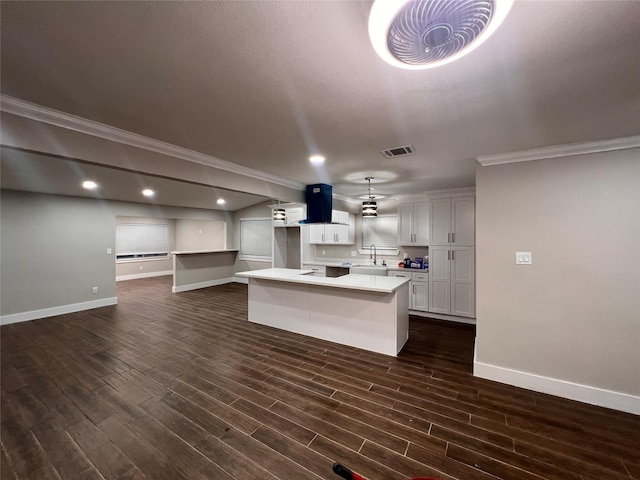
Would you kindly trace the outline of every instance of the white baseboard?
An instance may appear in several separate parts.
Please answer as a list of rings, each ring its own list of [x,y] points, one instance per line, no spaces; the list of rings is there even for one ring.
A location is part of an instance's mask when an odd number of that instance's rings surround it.
[[[122,281],[154,277],[163,276],[173,275],[173,270],[166,270],[168,271],[149,272],[134,274],[116,276],[116,281]]]
[[[431,318],[440,320],[444,320],[454,322],[475,325],[476,323],[476,318],[471,318],[440,314],[422,311],[412,310],[410,309],[408,314],[412,315]]]
[[[233,282],[247,284],[249,283],[249,279],[245,277],[240,277],[234,276],[233,278]]]
[[[540,392],[579,401],[586,403],[640,415],[640,397],[627,394],[542,376],[530,373],[514,370],[474,361],[474,376]]]
[[[192,290],[225,284],[234,282],[234,277],[225,277],[227,278],[218,279],[202,282],[196,283],[177,286],[172,286],[172,293],[179,293]]]
[[[32,320],[87,310],[117,304],[117,297],[109,297],[109,298],[79,303],[60,306],[37,310],[1,316],[0,317],[0,325],[4,325]]]

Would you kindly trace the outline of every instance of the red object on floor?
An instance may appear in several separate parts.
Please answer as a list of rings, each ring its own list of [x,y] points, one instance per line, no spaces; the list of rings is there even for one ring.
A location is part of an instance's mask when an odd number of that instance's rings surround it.
[[[341,477],[346,480],[366,480],[365,478],[358,474],[352,471],[348,468],[338,463],[334,463],[333,468],[333,472]],[[416,477],[410,480],[439,480],[429,477]]]

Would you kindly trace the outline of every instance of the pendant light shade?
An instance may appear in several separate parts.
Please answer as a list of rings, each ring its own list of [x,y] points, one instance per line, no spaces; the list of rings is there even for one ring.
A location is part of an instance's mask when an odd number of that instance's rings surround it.
[[[368,181],[368,201],[362,202],[362,217],[377,217],[377,202],[374,201],[374,197],[371,194],[371,181],[374,177],[367,177],[364,179]]]
[[[281,225],[286,223],[286,213],[285,209],[281,208],[275,208],[273,211],[273,217],[274,223],[278,224],[282,224]]]

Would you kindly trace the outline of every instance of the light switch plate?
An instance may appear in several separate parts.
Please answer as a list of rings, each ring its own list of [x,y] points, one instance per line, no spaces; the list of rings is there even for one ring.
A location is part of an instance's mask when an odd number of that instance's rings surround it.
[[[516,264],[521,265],[528,265],[532,264],[532,252],[516,252],[515,257],[516,255]]]

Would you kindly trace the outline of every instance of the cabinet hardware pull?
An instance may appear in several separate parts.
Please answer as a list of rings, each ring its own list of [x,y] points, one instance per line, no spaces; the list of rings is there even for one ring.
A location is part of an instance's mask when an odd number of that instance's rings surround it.
[[[451,233],[451,243],[455,243],[455,233]]]
[[[451,252],[451,259],[454,260],[455,260],[455,252],[453,249]]]
[[[413,285],[412,291],[415,296],[416,293],[416,287],[417,286]]]
[[[452,251],[448,250],[448,260],[451,260],[451,252]]]

